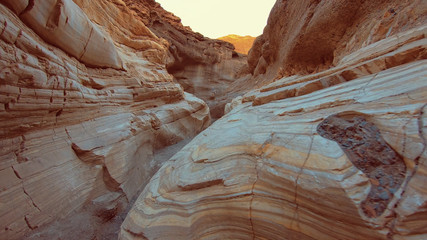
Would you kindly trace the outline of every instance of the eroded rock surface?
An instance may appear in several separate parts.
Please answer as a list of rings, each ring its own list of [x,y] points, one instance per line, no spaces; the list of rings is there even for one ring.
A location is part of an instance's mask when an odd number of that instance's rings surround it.
[[[321,72],[334,66],[345,64],[347,55],[351,54],[362,48],[381,40],[425,23],[427,4],[424,0],[406,1],[395,0],[368,1],[359,0],[353,1],[340,1],[336,0],[330,1],[307,0],[303,1],[292,0],[290,1],[277,1],[270,14],[264,33],[255,40],[254,45],[248,56],[249,69],[256,76],[260,75],[258,80],[265,83],[286,76]]]
[[[199,33],[195,33],[188,27],[181,25],[181,19],[171,13],[166,11],[157,3],[151,0],[136,1],[130,0],[123,1],[133,9],[135,9],[136,17],[146,24],[153,33],[167,41],[169,45],[168,50],[167,66],[168,72],[174,76],[175,80],[183,86],[185,91],[191,93],[205,101],[210,108],[211,114],[214,119],[221,117],[224,113],[224,105],[238,95],[243,93],[243,89],[250,89],[252,85],[245,82],[249,79],[246,57],[234,51],[234,46],[230,43],[224,41],[206,38]]]
[[[85,212],[99,217],[103,221],[108,221],[125,208],[128,203],[147,182],[160,165],[153,156],[157,150],[194,136],[210,124],[209,109],[205,102],[186,92],[173,79],[166,69],[168,42],[152,33],[144,23],[135,18],[135,11],[123,2],[102,0],[86,1],[57,0],[47,1],[6,1],[0,1],[0,209],[0,239],[22,239],[25,235],[34,234],[39,228],[93,205],[93,212]],[[69,234],[64,238],[73,239]]]
[[[385,142],[378,128],[372,123],[362,114],[354,112],[344,112],[327,117],[317,127],[317,132],[321,136],[334,141],[338,143],[351,162],[368,177],[371,183],[371,189],[366,199],[361,203],[361,207],[366,216],[371,217],[377,217],[384,213],[388,204],[405,179],[406,171],[406,166],[401,156],[391,147]]]
[[[118,54],[117,50],[108,35],[101,31],[99,27],[91,22],[87,17],[73,1],[67,0],[51,0],[39,2],[35,2],[35,0],[5,0],[1,2],[10,7],[18,17],[47,42],[62,49],[67,53],[78,59],[86,64],[96,67],[110,67],[118,69],[123,68],[121,59]]]
[[[226,108],[227,114],[199,135],[160,169],[148,184],[123,223],[119,239],[391,239],[423,239],[427,237],[427,192],[423,186],[427,178],[426,132],[427,72],[425,2],[380,1],[375,7],[371,1],[277,1],[262,41],[257,40],[251,54],[259,53],[253,69],[261,87],[234,99]],[[284,69],[273,83],[261,85],[277,76],[279,67]],[[278,42],[268,41],[273,33]],[[349,13],[354,16],[338,22]],[[360,24],[370,22],[367,28]],[[309,69],[319,66],[314,72]]]

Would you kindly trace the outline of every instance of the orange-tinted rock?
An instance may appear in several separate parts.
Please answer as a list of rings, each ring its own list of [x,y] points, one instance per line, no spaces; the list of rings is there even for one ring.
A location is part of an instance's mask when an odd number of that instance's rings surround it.
[[[228,35],[217,39],[222,40],[233,44],[236,52],[241,53],[247,55],[249,51],[252,47],[255,37],[249,36],[241,36],[235,35],[231,34],[233,35]]]

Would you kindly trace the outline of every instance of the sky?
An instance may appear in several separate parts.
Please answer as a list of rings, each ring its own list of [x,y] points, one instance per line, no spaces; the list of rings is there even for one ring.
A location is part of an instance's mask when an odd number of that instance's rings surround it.
[[[255,37],[261,35],[263,30],[266,25],[269,14],[276,0],[155,0],[161,4],[163,8],[181,18],[183,25],[191,27],[194,32],[199,32],[205,36],[212,38],[217,38],[231,34],[244,36],[249,35]]]

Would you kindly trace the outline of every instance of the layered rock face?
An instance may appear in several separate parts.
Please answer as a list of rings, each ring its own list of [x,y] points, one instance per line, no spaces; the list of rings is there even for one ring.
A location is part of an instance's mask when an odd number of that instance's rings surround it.
[[[103,0],[85,1],[57,0],[42,1],[26,0],[2,0],[0,4],[0,152],[0,239],[17,239],[50,222],[65,217],[89,204],[96,206],[98,216],[107,219],[122,209],[155,172],[157,163],[153,159],[153,152],[183,139],[193,137],[210,124],[209,107],[201,100],[183,91],[166,69],[169,42],[155,35],[137,16],[137,12],[124,2]]]
[[[217,119],[223,116],[225,105],[237,96],[243,94],[244,90],[254,85],[252,84],[246,84],[251,75],[247,73],[247,64],[241,59],[244,57],[231,57],[230,59],[222,60],[221,62],[210,65],[198,64],[185,66],[185,69],[178,71],[172,73],[174,77],[183,87],[186,92],[190,92],[204,100],[208,105],[210,109],[210,114],[213,119]]]
[[[298,1],[291,0],[287,1],[277,1],[271,12],[263,35],[257,38],[248,56],[249,69],[256,76],[260,75],[260,81],[266,82],[286,76],[298,74],[306,74],[320,72],[343,63],[346,56],[361,48],[401,32],[423,24],[426,20],[426,2],[421,0],[409,0],[401,1],[395,0],[365,1],[361,0],[353,1],[324,1],[310,0]]]
[[[233,100],[226,108],[227,114],[203,132],[173,157],[157,172],[138,199],[122,226],[120,239],[422,239],[427,238],[427,190],[423,187],[427,179],[426,124],[427,88],[427,23],[425,18],[427,8],[424,1],[381,1],[373,3],[368,1],[277,1],[263,36],[258,38],[249,56],[249,64],[260,83],[274,81]]]
[[[236,96],[237,88],[229,88],[230,85],[242,85],[249,77],[247,69],[247,58],[235,52],[232,44],[224,41],[211,39],[205,37],[199,33],[195,33],[188,27],[183,26],[180,19],[171,13],[166,11],[157,3],[151,0],[135,1],[129,0],[125,0],[126,3],[133,8],[138,9],[138,17],[143,22],[158,36],[167,40],[169,44],[168,51],[167,68],[169,73],[173,75],[176,81],[183,86],[185,91],[193,94],[205,101],[210,108],[212,118],[220,118],[224,113],[224,106]]]
[[[231,43],[235,46],[235,51],[239,53],[241,53],[247,55],[249,51],[252,47],[254,40],[255,42],[255,37],[249,36],[240,36],[232,34],[233,35],[228,35],[217,39],[222,40]]]

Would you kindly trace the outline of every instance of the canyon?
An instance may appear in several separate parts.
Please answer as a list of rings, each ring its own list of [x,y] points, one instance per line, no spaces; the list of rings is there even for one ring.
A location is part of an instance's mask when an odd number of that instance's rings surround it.
[[[0,239],[320,239],[427,239],[427,192],[423,184],[427,181],[427,112],[427,2],[423,0],[354,1],[346,0],[277,0],[262,35],[256,38],[247,56],[239,53],[231,43],[205,37],[182,25],[180,19],[153,0],[0,0]]]

